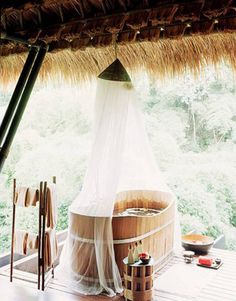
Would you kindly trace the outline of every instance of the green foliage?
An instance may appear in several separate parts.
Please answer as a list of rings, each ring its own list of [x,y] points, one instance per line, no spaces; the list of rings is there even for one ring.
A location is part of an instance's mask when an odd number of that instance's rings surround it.
[[[145,111],[147,128],[158,163],[164,173],[168,183],[177,196],[178,204],[181,220],[182,232],[185,233],[194,230],[216,237],[222,234],[226,235],[228,248],[236,250],[236,188],[235,184],[236,172],[236,109],[235,80],[229,68],[225,66],[221,68],[223,76],[218,78],[212,69],[206,70],[204,76],[200,79],[195,80],[188,75],[174,82],[166,83],[162,86],[152,83],[150,90],[146,90],[146,96],[143,90],[140,98],[145,101],[143,106]],[[141,88],[143,83],[139,83]]]
[[[61,203],[58,209],[58,216],[60,217],[57,225],[57,229],[63,230],[67,229],[68,225],[68,218],[69,220],[68,214],[68,210],[69,204],[67,203]]]
[[[222,233],[226,235],[228,249],[236,249],[236,140],[236,85],[230,69],[226,66],[222,66],[222,77],[217,77],[215,71],[209,68],[200,78],[195,79],[189,75],[173,79],[168,82],[150,82],[143,74],[134,81],[138,92],[139,101],[145,116],[146,126],[157,161],[170,187],[177,197],[182,229],[182,234],[194,230],[216,237]],[[57,230],[67,229],[68,225],[68,207],[81,189],[91,146],[91,133],[92,109],[95,92],[95,84],[90,82],[88,86],[73,87],[59,86],[36,87],[18,131],[8,159],[0,176],[0,253],[9,250],[10,241],[12,192],[12,181],[15,176],[23,184],[35,186],[42,180],[50,180],[52,176],[57,175],[58,199],[58,213],[59,217]],[[26,229],[36,230],[37,211],[26,209],[18,210],[18,227]],[[0,94],[0,117],[2,116],[11,93]]]

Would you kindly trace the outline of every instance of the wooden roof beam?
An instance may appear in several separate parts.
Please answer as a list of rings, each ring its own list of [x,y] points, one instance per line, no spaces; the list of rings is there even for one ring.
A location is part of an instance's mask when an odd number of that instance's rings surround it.
[[[60,4],[58,8],[61,20],[62,23],[64,23],[64,17],[63,10],[61,5]]]
[[[1,14],[1,23],[0,27],[2,24],[2,26],[5,32],[6,30],[6,15],[5,14]]]
[[[156,7],[148,8],[143,9],[143,8],[136,9],[121,13],[122,12],[117,13],[109,14],[101,16],[97,16],[93,17],[78,19],[71,19],[70,21],[64,22],[56,23],[52,25],[48,26],[42,22],[40,26],[41,30],[46,30],[54,27],[65,26],[69,26],[78,23],[90,22],[98,20],[103,20],[125,15],[129,16],[134,15],[140,13],[148,12],[152,12],[154,8],[155,9],[167,7],[171,7],[176,6],[177,1],[176,1],[163,5],[157,5]],[[182,5],[186,4],[186,1],[182,1],[177,4]],[[21,34],[21,31],[14,30],[14,34],[15,33]],[[199,3],[199,0],[196,0],[191,2],[192,3]],[[10,32],[10,31],[9,27],[5,30]],[[23,32],[27,30],[26,27],[23,31]],[[204,1],[202,0],[200,0],[200,1]]]
[[[170,1],[166,0],[166,2],[160,1],[156,1],[155,4],[150,4],[149,0],[143,0],[142,2],[142,6],[138,5],[135,6],[139,8],[133,9],[128,10],[132,3],[132,1],[128,0],[120,0],[119,2],[121,6],[124,10],[124,12],[137,10],[152,9],[159,8],[163,8],[175,5],[190,5],[196,3],[203,3],[206,1],[204,0],[198,0],[184,1],[176,0]],[[23,9],[27,10],[33,7],[38,6],[42,6],[43,8],[45,1],[47,5],[49,1],[41,0],[17,0],[19,1],[11,0],[1,0],[1,7],[4,11],[4,9],[9,9],[11,8],[15,10],[19,9]],[[66,2],[70,3],[72,1],[70,0],[58,0],[54,2],[57,5],[62,5]],[[83,7],[82,1],[79,1],[75,4],[78,4],[81,8],[81,4]],[[100,4],[104,6],[104,0],[99,0]],[[109,11],[104,8],[104,11]],[[118,13],[122,13],[120,10]],[[28,4],[30,5],[25,5]]]
[[[127,42],[119,39],[120,35],[122,35],[128,33],[132,33],[132,39],[134,42],[134,39],[138,41],[140,38],[142,42],[143,41],[142,34],[144,31],[149,31],[153,30],[158,29],[160,30],[160,34],[159,39],[168,37],[169,38],[173,38],[176,36],[165,36],[168,35],[168,29],[174,28],[176,26],[181,26],[180,31],[181,31],[181,35],[187,36],[191,35],[193,28],[194,30],[194,25],[202,25],[210,23],[209,24],[209,32],[217,31],[217,25],[221,23],[219,22],[222,20],[229,19],[229,17],[221,17],[217,19],[217,23],[215,23],[215,20],[211,20],[197,21],[193,23],[192,24],[188,22],[171,24],[172,25],[160,26],[161,25],[155,26],[150,26],[140,29],[126,29],[119,33],[119,36],[117,33],[117,43],[123,42]],[[99,39],[98,38],[111,36],[115,33],[111,31],[109,32],[104,32],[100,34],[93,34],[92,37],[90,45],[91,47],[100,46],[95,42]],[[53,41],[52,43],[49,50],[50,51],[56,50],[59,45],[60,45],[60,41],[56,41],[55,44]],[[83,39],[85,41],[86,47],[90,47],[89,46],[86,41],[87,39],[86,37],[81,35],[80,39],[81,41],[81,45],[84,45]],[[67,48],[72,42],[73,44],[73,39],[68,41]],[[235,15],[230,17],[231,18],[235,18],[236,20],[236,13]],[[145,40],[148,40],[149,36],[147,36]],[[59,49],[63,49],[65,47],[59,47]],[[62,42],[61,45],[63,44]]]
[[[91,18],[80,20],[75,20],[67,22],[63,24],[62,23],[58,24],[53,24],[52,26],[46,27],[40,26],[41,31],[42,29],[42,33],[45,32],[57,32],[58,30],[58,28],[64,28],[78,24],[84,24],[84,25],[88,24],[95,19],[96,20],[108,19],[108,17],[107,15],[107,18],[101,17],[103,18],[97,18],[91,19]],[[235,18],[236,14],[231,14],[233,15],[225,16],[220,16],[216,19],[222,19]],[[166,24],[166,26],[176,26],[176,25],[184,23],[185,22],[181,22],[178,20],[173,23],[169,24]],[[130,15],[131,14],[122,14],[117,16],[123,17],[123,20],[126,21]],[[194,23],[196,23],[205,22],[209,20],[207,17],[206,19],[198,20],[194,21]],[[26,31],[24,30],[15,33],[25,35]],[[119,29],[119,31],[122,31],[124,26],[125,22],[121,23],[123,24],[122,28]],[[110,20],[115,17],[112,15],[110,16],[109,17]],[[158,23],[157,27],[159,27],[163,25],[159,24]],[[156,26],[154,25],[155,26],[150,26],[150,28],[155,28]],[[28,36],[30,36],[30,32],[28,31],[27,30]],[[187,20],[189,24],[189,21],[191,24],[191,21]],[[142,26],[146,28],[148,27],[146,26]],[[35,30],[31,32],[35,32]],[[142,27],[141,25],[140,28]]]
[[[31,2],[33,4],[37,4],[42,3],[42,1],[36,0],[30,0],[32,1],[26,0],[17,0],[19,1],[11,0],[1,0],[1,1],[0,5],[1,9],[9,8],[13,7],[18,9],[23,8],[25,4]]]

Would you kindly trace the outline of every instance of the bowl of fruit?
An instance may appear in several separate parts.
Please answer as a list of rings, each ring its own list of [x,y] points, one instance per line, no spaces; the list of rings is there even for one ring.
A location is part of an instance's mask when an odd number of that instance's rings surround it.
[[[144,252],[139,254],[139,258],[142,262],[144,264],[148,264],[150,261],[151,257],[148,252]]]

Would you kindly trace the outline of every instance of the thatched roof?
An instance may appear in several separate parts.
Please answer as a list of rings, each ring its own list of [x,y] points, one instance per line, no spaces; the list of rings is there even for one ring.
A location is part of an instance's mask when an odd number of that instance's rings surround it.
[[[144,0],[140,1],[136,0],[50,0],[1,0],[1,30],[7,33],[24,39],[31,43],[37,43],[44,42],[50,46],[40,77],[45,77],[55,74],[73,79],[84,79],[91,75],[98,75],[114,58],[114,44],[116,39],[118,47],[118,55],[124,66],[132,70],[142,67],[146,67],[150,73],[162,75],[173,74],[189,69],[197,71],[207,62],[215,64],[223,60],[228,61],[236,70],[236,0],[198,0],[192,1]],[[14,78],[21,69],[27,50],[27,45],[12,42],[7,40],[2,40],[0,51],[0,78],[8,81],[11,77]]]

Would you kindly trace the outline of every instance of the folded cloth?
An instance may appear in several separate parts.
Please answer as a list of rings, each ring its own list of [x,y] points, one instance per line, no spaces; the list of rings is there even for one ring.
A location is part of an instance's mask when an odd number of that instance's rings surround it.
[[[28,206],[27,205],[26,199],[27,200],[28,189],[29,188],[21,186],[23,187],[17,187],[15,197],[14,203],[19,206],[24,207]]]
[[[52,229],[55,228],[57,221],[57,210],[56,191],[56,186],[57,185],[53,184],[49,186],[48,186],[47,190],[46,209],[46,223],[47,227]]]
[[[16,205],[24,207],[35,206],[36,206],[36,204],[39,199],[39,193],[38,189],[29,188],[25,187],[21,186],[23,187],[18,187],[16,190],[16,194],[14,202]]]
[[[26,198],[26,207],[31,206],[36,206],[36,204],[39,200],[39,191],[38,189],[28,188],[28,192]]]
[[[28,249],[38,249],[38,235],[34,233],[28,233],[27,246]]]
[[[45,233],[45,262],[44,262],[46,270],[51,267],[57,258],[58,254],[58,244],[57,240],[56,233],[55,229],[47,229]]]
[[[25,255],[26,255],[27,251],[27,245],[28,233],[26,231],[22,230],[16,230],[14,238],[14,252],[18,254]]]

